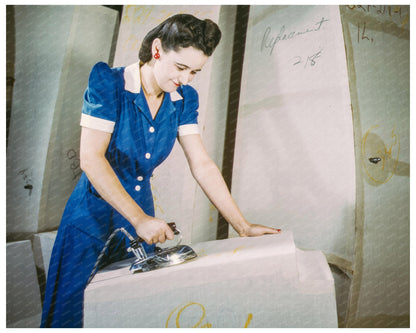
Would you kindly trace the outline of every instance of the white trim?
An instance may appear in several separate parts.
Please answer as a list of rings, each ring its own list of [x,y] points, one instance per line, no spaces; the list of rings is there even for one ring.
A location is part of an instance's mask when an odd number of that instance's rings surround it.
[[[174,102],[180,100],[184,99],[183,98],[177,91],[172,92],[170,93],[171,101]]]
[[[195,134],[199,134],[199,128],[197,124],[185,124],[187,125],[182,125],[178,127],[178,135],[181,136]]]
[[[125,90],[126,90],[133,93],[140,93],[141,85],[140,72],[140,68],[139,61],[135,63],[130,65],[126,67],[125,68],[124,72]]]
[[[115,122],[99,118],[89,115],[82,113],[81,116],[80,126],[89,128],[103,131],[108,133],[112,133],[114,129],[115,123]]]

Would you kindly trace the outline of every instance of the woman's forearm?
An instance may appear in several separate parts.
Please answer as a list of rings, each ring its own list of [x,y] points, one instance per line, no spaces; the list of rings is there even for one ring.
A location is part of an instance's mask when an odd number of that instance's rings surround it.
[[[192,170],[192,174],[204,192],[228,223],[230,223],[240,236],[245,236],[251,224],[246,220],[233,199],[220,171],[216,165],[212,160],[208,160],[198,167]]]
[[[105,201],[107,202],[132,224],[136,231],[137,235],[150,244],[159,242],[163,243],[166,239],[173,239],[173,232],[163,220],[145,214],[141,207],[137,204],[124,188],[105,156],[106,151],[111,138],[111,134],[104,132],[83,127],[81,133],[80,157],[81,163],[81,168],[86,174],[91,183]]]
[[[260,224],[251,224],[246,220],[234,201],[221,173],[216,165],[208,155],[199,134],[179,136],[179,141],[183,149],[193,175],[207,196],[226,220],[237,231],[240,236],[258,236],[266,234],[275,234],[280,232],[280,230],[264,226]]]
[[[81,167],[94,187],[104,200],[110,204],[114,208],[135,227],[142,220],[148,218],[141,208],[132,198],[127,192],[122,185],[107,159],[103,156],[94,156],[93,158],[81,159]]]

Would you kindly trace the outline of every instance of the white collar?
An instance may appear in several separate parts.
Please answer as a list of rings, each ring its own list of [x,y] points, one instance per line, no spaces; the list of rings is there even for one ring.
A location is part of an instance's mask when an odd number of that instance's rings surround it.
[[[141,89],[140,70],[140,66],[139,62],[137,62],[125,67],[124,73],[125,89],[126,90],[133,93],[140,93]],[[171,101],[174,102],[183,99],[183,98],[177,91],[173,91],[175,92],[170,93]]]

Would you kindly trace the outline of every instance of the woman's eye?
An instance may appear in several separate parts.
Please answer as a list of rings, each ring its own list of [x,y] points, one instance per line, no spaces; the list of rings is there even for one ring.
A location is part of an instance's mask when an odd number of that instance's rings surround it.
[[[185,70],[185,68],[183,67],[177,66],[177,69],[181,71]]]

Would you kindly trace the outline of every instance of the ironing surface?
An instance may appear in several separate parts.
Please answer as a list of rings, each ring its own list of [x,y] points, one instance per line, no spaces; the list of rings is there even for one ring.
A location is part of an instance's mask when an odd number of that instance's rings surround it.
[[[191,246],[197,256],[193,261],[186,262],[186,266],[191,266],[188,269],[207,267],[220,264],[226,264],[232,258],[232,262],[241,262],[257,257],[266,259],[271,258],[276,261],[283,256],[288,255],[293,256],[293,261],[295,261],[296,248],[294,243],[292,231],[284,232],[277,236],[267,235],[254,238],[232,238],[225,240],[219,240],[192,244]],[[90,289],[93,285],[102,281],[131,274],[130,267],[134,261],[131,259],[127,259],[112,264],[99,271],[91,282]],[[183,264],[181,266],[169,268],[169,272],[186,269]],[[297,279],[297,273],[292,271],[290,275]],[[157,274],[164,274],[160,270]],[[144,274],[149,275],[151,271]]]
[[[337,320],[334,282],[324,255],[319,251],[302,251],[296,248],[291,231],[287,231],[277,235],[269,235],[253,238],[236,238],[191,244],[198,257],[185,263],[132,275],[130,269],[131,259],[115,263],[98,272],[85,291],[85,327],[229,327],[337,327]]]

